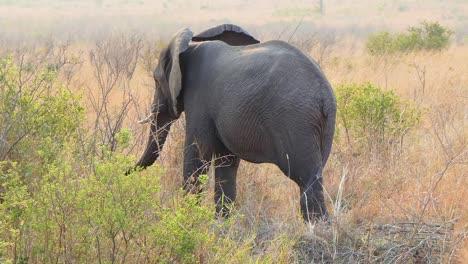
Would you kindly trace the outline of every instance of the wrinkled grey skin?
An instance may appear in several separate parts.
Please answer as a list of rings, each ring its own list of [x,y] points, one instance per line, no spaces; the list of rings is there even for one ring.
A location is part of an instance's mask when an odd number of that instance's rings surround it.
[[[136,165],[144,168],[153,164],[158,157],[165,140],[171,124],[184,110],[186,117],[186,135],[184,165],[184,185],[187,190],[197,190],[197,177],[207,172],[206,162],[215,158],[215,199],[218,214],[226,215],[230,204],[236,199],[236,173],[241,159],[255,163],[274,163],[300,187],[300,203],[303,216],[306,221],[314,221],[328,215],[324,201],[322,181],[322,171],[329,156],[334,132],[336,108],[335,98],[329,83],[317,64],[297,49],[282,41],[271,41],[260,44],[243,30],[239,33],[230,32],[230,25],[223,25],[210,30],[212,34],[208,37],[201,34],[193,38],[200,42],[192,42],[192,31],[184,29],[176,33],[168,47],[161,52],[159,63],[154,74],[156,85],[151,121],[151,131],[147,148]],[[244,41],[230,42],[237,35]]]

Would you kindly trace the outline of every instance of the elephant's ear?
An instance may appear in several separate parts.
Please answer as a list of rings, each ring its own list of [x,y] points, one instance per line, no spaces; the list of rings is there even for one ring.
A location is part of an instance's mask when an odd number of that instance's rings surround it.
[[[177,32],[172,39],[169,45],[169,49],[171,61],[171,65],[168,82],[169,86],[170,95],[170,99],[174,115],[178,116],[177,103],[177,98],[181,92],[182,86],[182,76],[179,55],[188,49],[189,45],[193,35],[193,32],[186,28]]]
[[[202,41],[215,40],[219,40],[233,46],[240,46],[256,44],[260,42],[253,37],[243,29],[238,26],[230,24],[224,24],[209,29],[198,34],[193,37],[191,41],[195,41],[199,42]]]

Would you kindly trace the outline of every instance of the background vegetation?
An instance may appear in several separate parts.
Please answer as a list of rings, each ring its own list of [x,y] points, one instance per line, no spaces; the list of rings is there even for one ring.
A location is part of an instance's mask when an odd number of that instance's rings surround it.
[[[358,262],[415,263],[427,262],[462,263],[467,257],[467,206],[466,143],[468,48],[464,42],[467,6],[461,0],[444,3],[429,0],[423,8],[414,1],[362,1],[362,5],[338,1],[325,1],[325,15],[321,16],[308,1],[258,1],[259,11],[254,14],[247,11],[249,5],[238,2],[203,1],[193,2],[171,0],[152,3],[145,1],[0,1],[0,144],[0,263],[69,263],[73,262],[138,263],[342,263]],[[226,221],[215,220],[213,200],[213,175],[205,175],[206,191],[200,198],[185,195],[180,191],[185,120],[178,120],[173,126],[160,160],[151,168],[127,176],[123,174],[143,150],[148,128],[137,126],[137,121],[147,113],[153,88],[152,72],[168,36],[182,25],[191,24],[195,31],[214,24],[238,21],[263,41],[279,38],[291,42],[318,61],[334,87],[338,103],[337,132],[332,153],[324,173],[327,202],[333,217],[331,224],[304,225],[300,217],[298,188],[273,165],[241,163],[238,179],[238,200],[233,217]],[[368,28],[352,15],[341,21],[343,14],[365,15],[374,28]],[[399,38],[408,40],[403,48],[394,48],[393,41]],[[193,16],[204,18],[195,23]],[[237,20],[241,12],[246,18]],[[302,16],[304,21],[295,29]]]
[[[394,34],[387,32],[375,33],[368,37],[367,48],[370,54],[375,55],[379,55],[400,52],[409,52],[418,50],[435,51],[439,51],[448,47],[449,45],[450,37],[453,32],[449,29],[440,25],[438,22],[421,22],[419,26],[413,26],[408,28],[407,32]]]

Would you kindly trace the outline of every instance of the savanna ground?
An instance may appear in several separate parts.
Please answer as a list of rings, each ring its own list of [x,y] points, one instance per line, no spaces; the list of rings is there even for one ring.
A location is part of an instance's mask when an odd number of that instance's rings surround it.
[[[161,1],[153,4],[148,1],[2,1],[0,8],[0,263],[71,263],[80,262],[160,263],[323,263],[377,262],[396,263],[464,263],[468,258],[467,227],[468,223],[466,134],[468,74],[468,5],[461,1],[325,1],[325,15],[318,13],[318,1]],[[146,143],[148,128],[136,122],[147,114],[154,89],[152,74],[160,50],[177,29],[188,26],[195,32],[225,22],[238,24],[262,41],[279,38],[295,45],[318,61],[333,87],[369,82],[385,91],[393,91],[403,102],[399,112],[402,117],[410,105],[420,113],[415,124],[407,127],[397,135],[382,131],[376,134],[348,127],[338,118],[336,135],[332,152],[324,172],[326,199],[332,215],[331,223],[304,224],[299,213],[299,195],[297,187],[274,166],[242,163],[238,174],[238,196],[234,216],[226,221],[215,220],[212,199],[212,174],[206,178],[207,192],[202,197],[202,206],[197,205],[196,197],[187,197],[180,191],[183,159],[184,119],[175,122],[157,165],[125,177],[123,173],[135,161]],[[382,30],[402,31],[424,20],[437,21],[453,30],[450,47],[438,51],[414,51],[373,56],[365,49],[368,35]]]

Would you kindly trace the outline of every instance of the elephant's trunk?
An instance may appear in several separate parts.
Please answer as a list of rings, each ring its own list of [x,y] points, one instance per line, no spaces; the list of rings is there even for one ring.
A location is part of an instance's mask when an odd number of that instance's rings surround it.
[[[167,113],[158,113],[156,120],[151,120],[151,128],[147,145],[145,151],[136,165],[138,167],[145,168],[152,165],[156,161],[159,156],[159,154],[162,149],[169,131],[171,125],[173,120]]]

